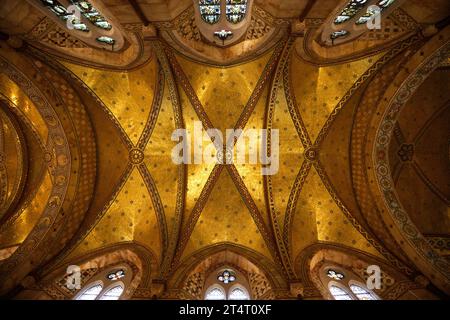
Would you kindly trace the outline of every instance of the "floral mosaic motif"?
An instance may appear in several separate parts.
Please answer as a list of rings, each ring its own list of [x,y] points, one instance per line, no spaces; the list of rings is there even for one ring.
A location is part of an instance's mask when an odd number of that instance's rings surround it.
[[[400,148],[398,152],[398,155],[403,162],[413,161],[414,151],[414,145],[410,144],[403,144]]]

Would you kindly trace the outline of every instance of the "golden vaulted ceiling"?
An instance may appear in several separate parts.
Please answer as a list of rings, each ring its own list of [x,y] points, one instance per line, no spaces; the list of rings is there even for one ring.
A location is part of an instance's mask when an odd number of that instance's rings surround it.
[[[449,1],[401,1],[385,19],[381,30],[372,30],[335,46],[324,46],[319,40],[332,16],[345,1],[252,1],[251,17],[241,38],[227,45],[213,43],[204,37],[191,0],[147,1],[108,0],[92,1],[105,10],[126,43],[117,51],[90,46],[29,1],[6,0],[0,4],[0,238],[0,295],[9,295],[17,286],[42,290],[44,297],[67,298],[74,294],[57,288],[68,264],[80,264],[91,270],[127,260],[136,270],[134,298],[200,298],[199,289],[187,281],[228,264],[256,281],[254,297],[271,298],[324,297],[313,273],[324,260],[347,266],[361,275],[362,265],[381,264],[385,278],[394,279],[377,294],[394,299],[409,291],[433,287],[434,292],[449,293],[450,175],[449,141]],[[172,161],[173,131],[180,128],[193,132],[196,121],[206,129],[279,129],[279,170],[274,176],[261,175],[262,164],[222,164],[210,163],[177,165]],[[205,149],[214,142],[206,138],[201,143]]]

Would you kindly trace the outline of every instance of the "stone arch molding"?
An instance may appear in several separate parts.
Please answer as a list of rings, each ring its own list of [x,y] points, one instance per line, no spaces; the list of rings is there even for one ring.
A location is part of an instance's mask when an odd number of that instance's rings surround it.
[[[408,64],[399,73],[382,98],[379,109],[372,122],[373,128],[368,141],[372,141],[369,154],[371,158],[367,160],[374,165],[368,169],[368,179],[377,182],[370,185],[376,197],[377,204],[381,210],[382,216],[396,240],[415,264],[436,286],[448,293],[450,292],[450,264],[434,250],[409,217],[398,197],[389,164],[388,153],[389,144],[394,134],[394,129],[397,118],[405,104],[425,80],[450,54],[450,30],[448,26],[429,41],[413,56]]]

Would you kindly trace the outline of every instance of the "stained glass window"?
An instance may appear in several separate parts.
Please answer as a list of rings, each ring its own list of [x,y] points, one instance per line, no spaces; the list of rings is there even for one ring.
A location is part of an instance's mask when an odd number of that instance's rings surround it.
[[[226,16],[228,21],[235,24],[241,22],[244,18],[246,14],[247,6],[247,0],[226,0]]]
[[[362,8],[364,8],[368,0],[351,0],[338,16],[335,18],[334,23],[336,24],[340,24],[345,22],[349,20],[355,16]]]
[[[384,10],[391,6],[395,1],[396,0],[380,0],[377,4],[376,6],[371,6],[368,8],[366,13],[357,20],[356,24],[363,24],[372,19],[375,15],[380,13]]]
[[[204,21],[210,24],[214,24],[218,22],[220,17],[221,11],[220,4],[220,0],[199,0],[199,7],[201,16]]]
[[[335,300],[352,300],[351,296],[344,290],[337,286],[331,286],[329,290],[330,290],[330,292],[333,296]]]
[[[107,291],[101,296],[100,300],[118,300],[122,294],[124,290],[122,286],[119,285],[112,288]]]
[[[234,288],[229,295],[229,300],[249,300],[249,296],[248,295],[243,289],[239,288]]]
[[[77,299],[78,300],[95,300],[99,294],[102,290],[102,285],[98,284],[97,284],[93,286],[84,291]]]
[[[98,37],[96,40],[101,43],[110,44],[108,45],[113,45],[115,44],[115,40],[113,38],[105,36],[100,36],[102,37]]]
[[[76,0],[71,0],[69,1],[73,4],[80,10],[81,14],[93,24],[98,27],[105,30],[111,30],[112,26],[100,12],[88,1]]]
[[[375,300],[374,296],[365,289],[363,287],[356,285],[350,285],[350,288],[359,300]]]
[[[226,284],[228,284],[229,282],[233,282],[237,279],[236,278],[233,272],[228,270],[224,270],[223,272],[218,275],[217,279],[222,282]]]
[[[88,32],[89,28],[76,17],[73,13],[74,12],[69,12],[66,7],[56,0],[41,0],[41,3],[51,11],[58,17],[62,20],[66,22],[70,22],[74,29],[81,31]]]
[[[205,300],[226,300],[226,298],[224,290],[218,287],[215,287],[209,290],[208,291],[205,297]]]

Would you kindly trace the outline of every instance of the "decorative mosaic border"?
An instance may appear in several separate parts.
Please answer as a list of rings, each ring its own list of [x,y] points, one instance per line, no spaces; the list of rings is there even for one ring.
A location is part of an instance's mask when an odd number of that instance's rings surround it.
[[[390,169],[388,156],[390,140],[393,134],[397,117],[407,101],[412,97],[414,93],[430,74],[447,58],[450,53],[450,44],[448,41],[430,57],[423,62],[414,73],[410,74],[395,94],[384,113],[376,134],[373,156],[373,160],[376,179],[389,215],[390,215],[408,242],[416,249],[417,253],[425,259],[450,282],[450,270],[449,263],[437,253],[433,249],[414,224],[403,207],[395,190]]]

